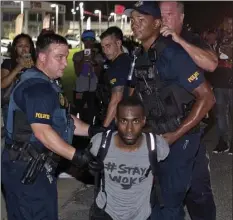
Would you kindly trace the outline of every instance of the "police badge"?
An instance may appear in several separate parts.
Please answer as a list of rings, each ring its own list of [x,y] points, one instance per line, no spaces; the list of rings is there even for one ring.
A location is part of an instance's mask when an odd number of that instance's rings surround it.
[[[65,98],[63,94],[61,93],[59,93],[59,100],[61,107],[65,107]]]

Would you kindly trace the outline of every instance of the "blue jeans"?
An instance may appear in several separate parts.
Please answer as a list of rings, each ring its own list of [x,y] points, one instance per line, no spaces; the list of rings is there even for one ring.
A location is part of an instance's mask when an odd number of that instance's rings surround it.
[[[216,100],[216,114],[217,126],[220,137],[222,137],[225,142],[229,142],[232,141],[233,125],[233,89],[229,88],[215,88],[214,91],[215,96]]]
[[[196,134],[192,134],[186,135],[181,138],[172,145],[171,146],[170,153],[165,161],[159,162],[158,175],[159,180],[162,193],[162,197],[164,201],[164,208],[160,208],[159,204],[156,204],[152,211],[151,220],[184,220],[184,214],[185,216],[183,205],[186,195],[191,186],[191,182],[193,173],[193,169],[196,158],[200,145],[201,132]]]
[[[41,172],[34,183],[29,185],[25,185],[20,182],[24,171],[27,165],[27,162],[18,161],[12,162],[9,158],[9,154],[7,149],[4,149],[2,156],[2,181],[5,192],[7,212],[8,216],[8,220],[58,220],[58,213],[57,190],[56,179],[50,184],[45,172]]]

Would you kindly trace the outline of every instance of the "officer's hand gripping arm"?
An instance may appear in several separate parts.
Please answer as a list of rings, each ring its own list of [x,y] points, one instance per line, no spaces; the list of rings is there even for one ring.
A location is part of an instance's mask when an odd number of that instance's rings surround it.
[[[93,157],[89,150],[89,148],[87,148],[83,150],[77,149],[76,150],[72,159],[71,162],[78,167],[83,168],[88,166],[89,162],[93,160]]]
[[[173,40],[182,46],[196,64],[196,65],[205,70],[211,72],[213,72],[216,68],[218,64],[218,59],[216,54],[213,50],[209,49],[203,49],[192,44],[191,44],[185,40],[178,34],[173,30],[166,26],[163,26],[160,31],[160,32],[163,36],[167,36],[171,35]]]
[[[98,160],[97,157],[95,157],[91,154],[90,149],[92,147],[92,143],[90,143],[88,147],[84,150],[80,150],[78,149],[76,150],[72,160],[72,163],[78,167],[83,168],[87,167],[89,170],[91,174],[95,176],[98,173],[103,169],[103,163]]]

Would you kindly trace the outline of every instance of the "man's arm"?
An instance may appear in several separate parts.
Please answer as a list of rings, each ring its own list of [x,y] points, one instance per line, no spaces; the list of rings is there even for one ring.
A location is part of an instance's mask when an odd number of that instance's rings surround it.
[[[168,28],[168,27],[165,26],[161,28],[160,32],[163,36],[167,37],[167,36],[171,35],[173,40],[177,43],[180,44],[189,55],[196,64],[196,65],[205,70],[211,72],[213,72],[216,68],[218,64],[218,59],[216,53],[210,49],[202,49],[194,45],[189,43],[186,41],[179,35],[173,30]]]
[[[72,160],[73,157],[75,152],[75,148],[70,145],[64,141],[50,125],[37,123],[34,123],[30,125],[36,138],[47,148],[57,154],[69,160]]]
[[[85,150],[76,149],[64,141],[56,132],[50,125],[36,123],[32,123],[34,124],[31,124],[32,129],[35,136],[44,146],[53,152],[69,160],[75,165],[79,167],[83,167],[93,160],[93,158],[89,152]]]
[[[84,62],[83,55],[83,51],[81,51],[79,52],[74,54],[73,57],[73,62],[76,76],[79,77],[80,74],[82,70]]]
[[[213,72],[216,68],[218,64],[218,59],[216,54],[213,50],[209,49],[202,49],[194,45],[189,43],[182,38],[180,36],[180,40],[179,43],[186,51],[197,65],[198,66],[203,69],[210,72]]]
[[[171,136],[169,135],[163,135],[164,137],[170,139],[167,142],[172,143],[181,137],[198,124],[213,106],[215,103],[215,98],[211,89],[208,83],[204,82],[197,88],[193,91],[194,96],[196,97],[196,101],[192,108],[191,112],[189,114],[181,124],[179,128],[175,131],[175,135],[173,137],[169,138]]]
[[[88,136],[89,134],[88,135],[88,130],[90,126],[91,125],[87,124],[81,120],[76,117],[72,115],[70,116],[73,118],[74,122],[75,129],[74,131],[74,135],[81,136]]]
[[[176,75],[179,80],[179,85],[191,93],[195,96],[195,102],[188,116],[182,122],[179,128],[174,132],[167,133],[162,136],[166,139],[170,145],[173,143],[185,134],[191,129],[197,125],[213,106],[215,102],[215,98],[211,89],[209,85],[205,80],[203,75],[203,71],[199,69],[188,55],[188,54],[183,51],[178,52],[177,50],[176,56],[172,59],[171,71]]]
[[[108,106],[107,113],[106,117],[103,124],[104,127],[108,127],[114,118],[116,113],[116,109],[118,104],[121,100],[123,96],[124,88],[124,86],[117,86],[113,88],[112,89],[112,93],[110,102]]]

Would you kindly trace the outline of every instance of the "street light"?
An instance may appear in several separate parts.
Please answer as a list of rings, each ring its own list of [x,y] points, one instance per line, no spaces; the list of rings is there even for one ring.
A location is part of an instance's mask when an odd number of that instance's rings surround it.
[[[122,29],[126,30],[127,18],[127,16],[123,14],[121,17],[121,29]]]
[[[24,8],[24,2],[22,1],[13,1],[16,3],[20,3],[21,7],[21,14],[23,14]]]
[[[84,15],[83,17],[84,13],[84,4],[85,3],[81,2],[79,4],[80,15],[80,19],[81,23],[80,24],[80,38],[81,40],[81,36],[83,32],[83,23]],[[80,46],[81,44],[81,50],[83,46],[81,42]]]
[[[83,17],[84,13],[84,6],[83,8],[84,4],[85,3],[81,2],[79,4],[80,13],[81,27],[81,34],[83,31],[83,23],[84,15]]]
[[[116,19],[117,21],[116,14],[117,13],[111,12],[110,14],[111,18],[113,15],[114,18],[114,22],[116,26]]]
[[[99,37],[101,34],[101,11],[99,10],[95,10],[94,13],[99,15]]]
[[[76,10],[75,7],[75,0],[74,3],[72,10],[71,8],[71,11],[73,15],[73,32],[74,34],[75,26],[75,19],[76,11],[80,10],[79,9],[79,7],[76,7]]]
[[[53,8],[56,8],[56,33],[58,33],[58,12],[59,8],[57,4],[53,4],[49,5]]]

